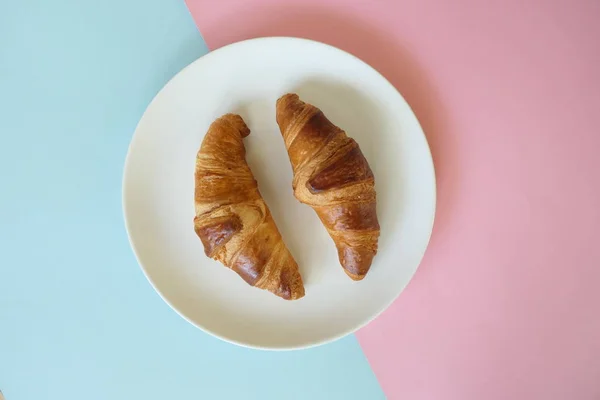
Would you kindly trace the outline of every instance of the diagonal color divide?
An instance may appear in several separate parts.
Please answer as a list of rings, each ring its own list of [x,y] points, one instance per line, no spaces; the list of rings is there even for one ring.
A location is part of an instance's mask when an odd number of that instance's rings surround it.
[[[251,37],[278,35],[305,37],[327,42],[358,55],[383,73],[401,91],[418,116],[426,132],[434,156],[439,192],[436,225],[428,253],[410,286],[387,312],[356,335],[389,399],[433,399],[532,399],[595,398],[600,392],[600,322],[598,316],[600,269],[600,247],[595,242],[600,224],[600,169],[595,158],[600,143],[597,116],[600,105],[600,81],[596,68],[600,60],[600,48],[594,39],[600,36],[600,6],[597,2],[554,0],[538,4],[509,0],[496,0],[492,2],[427,0],[392,1],[332,0],[277,1],[273,0],[187,0],[188,6],[210,49]]]

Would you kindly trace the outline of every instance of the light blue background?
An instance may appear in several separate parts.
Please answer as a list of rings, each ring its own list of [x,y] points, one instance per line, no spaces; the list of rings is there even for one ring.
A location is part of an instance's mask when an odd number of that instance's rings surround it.
[[[158,297],[143,276],[128,245],[121,214],[121,174],[127,147],[137,121],[153,96],[171,76],[207,50],[182,0],[34,1],[2,1],[0,7],[0,388],[8,400],[181,399],[376,399],[385,398],[353,335],[330,345],[304,351],[280,353],[263,352],[239,348],[210,337],[181,319]]]

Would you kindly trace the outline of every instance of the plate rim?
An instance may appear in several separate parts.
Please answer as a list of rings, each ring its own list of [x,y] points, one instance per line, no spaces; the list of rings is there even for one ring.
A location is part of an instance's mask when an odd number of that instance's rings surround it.
[[[437,210],[437,182],[434,162],[429,142],[421,124],[416,114],[408,102],[396,87],[381,73],[375,68],[355,55],[332,45],[315,40],[290,36],[265,36],[242,40],[225,45],[195,59],[172,76],[158,91],[153,97],[144,110],[137,123],[130,140],[124,162],[121,189],[121,197],[123,218],[129,244],[133,252],[138,265],[147,280],[158,295],[168,306],[187,322],[206,333],[225,342],[246,348],[270,351],[290,351],[308,349],[335,342],[358,331],[375,320],[395,302],[413,279],[420,266],[431,241]],[[179,76],[195,64],[219,54],[224,50],[257,42],[266,42],[269,41],[287,41],[304,42],[309,44],[328,48],[333,51],[341,52],[363,65],[379,76],[402,100],[409,109],[413,116],[426,145],[427,163],[431,168],[433,201],[426,242],[422,252],[418,257],[418,262],[410,277],[397,293],[376,312],[359,324],[338,334],[327,337],[323,339],[302,344],[286,346],[267,346],[250,344],[215,332],[190,319],[176,308],[162,292],[151,278],[140,260],[139,252],[131,235],[131,223],[128,217],[128,210],[126,196],[132,149],[135,141],[139,136],[139,127],[144,118],[161,93]]]

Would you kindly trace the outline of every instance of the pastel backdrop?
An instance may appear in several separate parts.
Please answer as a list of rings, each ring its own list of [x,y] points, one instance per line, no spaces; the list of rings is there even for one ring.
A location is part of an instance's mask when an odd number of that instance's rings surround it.
[[[424,126],[435,159],[439,193],[437,221],[430,248],[414,280],[390,309],[356,335],[388,399],[437,399],[494,398],[595,399],[600,397],[599,254],[597,236],[600,172],[595,156],[600,98],[598,28],[600,5],[592,0],[564,1],[398,1],[226,1],[190,0],[187,4],[210,49],[254,36],[291,35],[321,40],[354,53],[381,71],[406,97]],[[184,322],[159,299],[144,279],[128,247],[120,213],[120,180],[123,160],[133,128],[150,99],[173,74],[208,50],[181,2],[164,0],[90,3],[63,0],[47,4],[41,1],[2,4],[0,19],[0,113],[2,190],[0,215],[0,388],[8,399],[55,398],[281,398],[322,398],[375,399],[384,397],[354,337],[308,351],[281,354],[250,351],[219,342]]]
[[[251,37],[277,35],[299,36],[324,41],[356,54],[382,72],[404,95],[423,125],[433,153],[438,181],[438,212],[432,240],[424,261],[406,290],[386,313],[357,333],[358,339],[388,399],[600,399],[600,247],[598,243],[600,220],[600,163],[597,158],[600,145],[600,24],[600,2],[592,0],[496,0],[488,1],[466,0],[305,0],[301,1],[251,0],[186,0],[189,8],[210,49]]]

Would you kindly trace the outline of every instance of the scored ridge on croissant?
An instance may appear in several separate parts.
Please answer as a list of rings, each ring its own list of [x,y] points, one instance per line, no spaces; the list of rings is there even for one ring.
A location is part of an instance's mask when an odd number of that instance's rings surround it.
[[[320,109],[304,102],[295,94],[286,94],[277,100],[276,109],[276,118],[287,149],[294,175],[292,185],[295,197],[301,202],[310,206],[314,209],[336,245],[340,262],[346,273],[354,280],[361,280],[366,276],[377,250],[380,229],[376,212],[376,194],[374,186],[374,177],[368,163],[355,140],[348,137],[344,131],[329,121]]]
[[[226,114],[213,122],[204,138],[196,159],[195,178],[195,208],[194,229],[204,245],[205,254],[233,270],[250,285],[269,291],[280,297],[289,300],[299,299],[305,295],[302,279],[296,262],[286,246],[267,206],[258,190],[257,183],[245,159],[245,148],[242,139],[251,133],[240,115]]]

